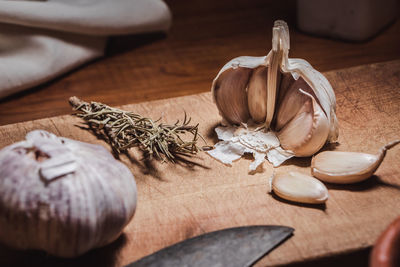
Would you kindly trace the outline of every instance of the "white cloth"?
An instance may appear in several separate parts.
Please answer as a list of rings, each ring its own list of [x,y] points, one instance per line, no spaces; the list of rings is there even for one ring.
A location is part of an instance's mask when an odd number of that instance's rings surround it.
[[[161,0],[50,0],[46,1],[0,0],[0,98],[47,81],[88,61],[103,55],[107,36],[111,35],[130,34],[161,31],[167,31],[171,23],[171,14],[165,3]]]

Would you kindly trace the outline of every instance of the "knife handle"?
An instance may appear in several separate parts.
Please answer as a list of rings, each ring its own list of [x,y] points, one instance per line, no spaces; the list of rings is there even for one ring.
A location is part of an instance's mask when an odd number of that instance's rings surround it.
[[[394,221],[392,222],[380,236],[376,242],[371,253],[370,262],[370,267],[396,267],[400,266],[400,216]]]

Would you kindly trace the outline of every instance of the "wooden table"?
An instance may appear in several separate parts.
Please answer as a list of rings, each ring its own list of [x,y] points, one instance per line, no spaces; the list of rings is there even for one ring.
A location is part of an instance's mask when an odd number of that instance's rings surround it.
[[[101,101],[111,105],[119,105],[200,93],[208,91],[212,80],[222,65],[231,58],[241,55],[263,55],[270,49],[271,29],[274,20],[278,18],[287,20],[291,29],[291,56],[305,58],[319,71],[339,70],[326,73],[327,78],[332,82],[338,96],[339,118],[346,129],[350,129],[351,121],[351,114],[341,113],[340,108],[361,112],[357,115],[362,119],[357,126],[357,131],[361,131],[363,136],[372,135],[371,139],[359,139],[357,144],[342,138],[344,148],[354,149],[362,147],[372,149],[383,143],[388,138],[394,138],[399,129],[399,116],[388,114],[380,129],[370,121],[372,115],[365,103],[376,102],[376,112],[381,113],[398,109],[400,103],[398,86],[400,65],[399,61],[371,65],[342,70],[346,67],[396,59],[400,59],[400,21],[396,22],[385,30],[382,34],[365,43],[349,43],[312,37],[298,32],[294,26],[294,1],[285,1],[277,3],[266,1],[242,1],[167,1],[174,13],[174,23],[169,36],[156,34],[111,38],[106,57],[91,63],[54,81],[0,101],[0,125],[71,113],[67,102],[68,96],[77,95],[87,100]],[[368,251],[372,240],[385,226],[380,219],[373,218],[368,223],[382,224],[368,231],[365,244],[355,249],[350,249],[320,254],[316,252],[313,257],[303,257],[306,262],[292,261],[289,266],[303,266],[340,265],[363,266],[367,263]],[[60,263],[51,259],[45,263],[49,266],[56,263],[66,266],[76,263],[82,265],[100,262],[109,267],[114,263],[112,251],[122,244],[116,243],[98,253],[94,252],[87,255],[77,263],[69,261]],[[11,255],[8,259],[19,259],[18,263],[24,265],[43,262],[43,256],[35,254],[21,254],[6,250],[0,250],[1,255]],[[2,145],[21,138],[27,129],[37,127],[37,123],[28,122],[23,124],[2,127],[3,134],[15,131],[16,135],[12,139],[4,139]],[[177,228],[177,236],[171,239],[156,242],[157,246],[144,248],[142,254],[201,232],[191,227],[185,235]],[[359,187],[349,187],[347,191],[356,193],[353,199],[366,196],[373,180]],[[366,88],[368,93],[359,95],[365,97],[357,102],[351,93],[359,91],[359,86]],[[395,172],[387,165],[380,174],[392,177]],[[271,254],[272,258],[266,262],[278,264],[291,261],[280,261],[279,257]],[[390,158],[394,162],[398,157],[398,151]],[[400,183],[397,177],[393,184],[396,189]],[[92,141],[89,134],[81,138]],[[44,126],[49,127],[49,121],[45,120]],[[227,227],[222,223],[214,227]],[[129,231],[137,230],[133,224]],[[146,103],[138,106],[145,109]],[[72,132],[63,135],[75,136]],[[306,208],[305,213],[314,212]],[[346,132],[342,137],[346,137],[350,133]],[[249,201],[249,206],[257,204]],[[376,101],[371,98],[376,95]],[[261,178],[258,183],[263,184]],[[151,201],[144,205],[151,205]]]

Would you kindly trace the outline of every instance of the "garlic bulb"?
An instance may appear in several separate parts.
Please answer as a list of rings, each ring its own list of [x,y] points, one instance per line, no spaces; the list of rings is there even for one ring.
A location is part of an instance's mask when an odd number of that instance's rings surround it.
[[[276,167],[284,160],[292,156],[309,156],[319,151],[326,142],[333,142],[337,140],[338,132],[338,126],[335,111],[336,100],[332,87],[323,75],[311,67],[309,63],[301,59],[288,59],[289,45],[289,31],[286,23],[282,21],[276,21],[273,28],[272,50],[265,57],[255,57],[243,56],[231,60],[220,70],[212,85],[212,95],[222,117],[224,125],[248,128],[247,126],[258,125],[254,129],[273,132],[279,140],[281,150],[272,152],[283,159],[278,159],[264,154]],[[224,152],[216,150],[213,156],[219,159]],[[247,147],[251,150],[257,150],[257,147]]]
[[[273,192],[282,198],[291,201],[304,203],[311,204],[320,204],[326,202],[328,198],[328,191],[324,184],[317,179],[307,175],[296,172],[290,172],[286,173],[283,173],[273,176],[271,183],[271,185]]]
[[[46,251],[50,254],[63,257],[74,257],[82,254],[93,248],[101,247],[117,239],[125,226],[133,216],[136,206],[137,193],[134,177],[126,166],[118,161],[102,146],[90,144],[56,136],[45,131],[37,130],[26,134],[26,140],[8,146],[0,150],[0,242],[18,249],[37,249]]]
[[[312,175],[323,181],[332,183],[345,184],[360,182],[372,176],[382,162],[386,154],[386,151],[391,148],[400,143],[400,140],[396,140],[382,147],[377,155],[372,154],[356,152],[330,151],[325,151],[320,153],[313,157],[311,165],[311,169]]]

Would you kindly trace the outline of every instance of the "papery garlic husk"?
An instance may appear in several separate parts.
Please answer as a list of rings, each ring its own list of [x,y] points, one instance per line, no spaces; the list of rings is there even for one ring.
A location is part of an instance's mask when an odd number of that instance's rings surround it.
[[[290,172],[284,173],[274,174],[271,183],[272,190],[275,194],[284,199],[295,202],[311,204],[321,204],[326,202],[329,196],[328,191],[324,184],[317,179],[308,175],[296,172]]]
[[[382,162],[386,154],[386,151],[391,148],[400,143],[400,139],[383,146],[377,154],[372,154],[356,152],[332,151],[325,151],[320,153],[313,157],[311,165],[311,169],[312,175],[325,182],[341,184],[347,184],[360,182],[372,176]]]
[[[45,131],[37,130],[26,134],[26,140],[15,143],[0,150],[0,242],[17,249],[34,249],[43,250],[53,255],[63,257],[74,257],[82,254],[92,249],[106,245],[118,238],[124,228],[132,218],[136,209],[137,193],[134,177],[126,166],[117,160],[102,146],[85,143],[57,136]]]
[[[223,119],[223,125],[239,127],[244,124],[248,125],[255,124],[271,131],[280,139],[280,147],[287,152],[299,157],[314,155],[327,142],[336,142],[338,135],[338,125],[335,112],[336,108],[336,101],[333,89],[325,77],[304,60],[288,58],[289,46],[289,31],[286,23],[282,21],[276,21],[273,28],[272,50],[265,57],[255,57],[243,56],[231,60],[222,68],[213,82],[211,91],[215,102]]]

